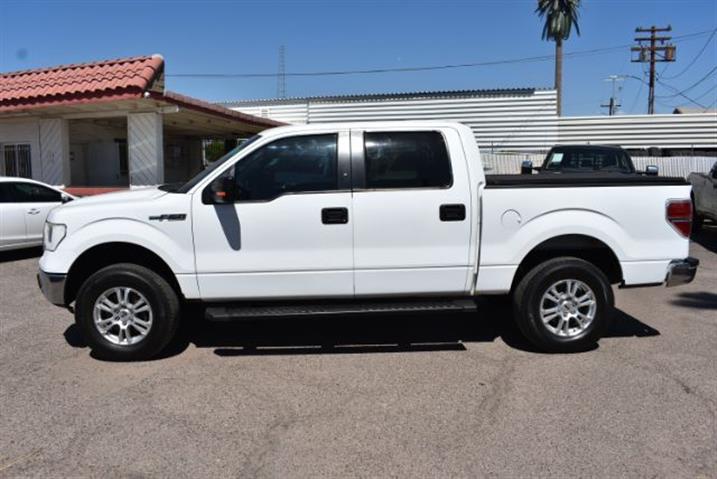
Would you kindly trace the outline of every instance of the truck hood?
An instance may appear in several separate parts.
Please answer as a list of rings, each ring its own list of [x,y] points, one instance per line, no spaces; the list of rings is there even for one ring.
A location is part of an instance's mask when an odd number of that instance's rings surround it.
[[[163,197],[170,194],[155,187],[149,187],[128,191],[116,192],[81,198],[65,204],[52,210],[48,217],[47,222],[66,224],[71,231],[93,222],[109,218],[120,218],[137,219],[144,221],[157,210],[161,213],[165,208],[161,205]]]
[[[132,203],[140,201],[146,201],[156,199],[167,194],[167,192],[161,190],[157,187],[147,187],[124,191],[114,192],[80,198],[64,205],[63,208],[69,209],[94,205],[107,205],[119,203]]]

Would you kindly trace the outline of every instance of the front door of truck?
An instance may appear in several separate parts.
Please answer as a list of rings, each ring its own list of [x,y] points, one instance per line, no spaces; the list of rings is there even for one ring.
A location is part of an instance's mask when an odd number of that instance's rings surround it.
[[[352,170],[354,183],[353,205],[354,237],[355,290],[357,296],[416,294],[459,294],[466,291],[471,267],[470,260],[471,210],[467,168],[459,135],[454,129],[415,131],[377,130],[351,131]]]
[[[336,133],[332,131],[281,138],[259,147],[245,156],[193,197],[193,212],[197,278],[202,298],[209,300],[244,298],[259,298],[353,297],[353,218],[350,187],[348,131]],[[223,188],[232,188],[236,199],[230,204],[211,204],[212,188]]]

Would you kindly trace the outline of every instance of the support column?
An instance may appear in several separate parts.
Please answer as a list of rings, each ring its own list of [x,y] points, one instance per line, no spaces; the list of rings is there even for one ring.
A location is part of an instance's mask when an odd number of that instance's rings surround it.
[[[40,173],[37,178],[46,183],[58,186],[62,185],[66,186],[70,185],[71,171],[69,149],[69,138],[68,121],[65,119],[40,119],[39,125],[40,167]]]
[[[163,135],[162,113],[149,112],[151,113],[130,113],[127,117],[128,139],[129,179],[130,186],[143,186],[160,184],[164,182]]]

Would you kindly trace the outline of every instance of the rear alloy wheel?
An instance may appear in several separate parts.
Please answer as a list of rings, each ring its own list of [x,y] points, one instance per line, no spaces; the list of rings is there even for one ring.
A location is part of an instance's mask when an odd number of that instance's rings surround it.
[[[584,332],[594,320],[597,309],[597,302],[594,293],[591,288],[581,281],[573,279],[566,279],[558,281],[549,287],[541,299],[540,314],[543,325],[552,333],[560,337],[569,338],[577,336]]]
[[[513,295],[515,317],[520,329],[527,339],[542,351],[551,352],[575,352],[590,349],[606,333],[613,314],[614,298],[610,284],[604,273],[589,262],[576,258],[564,257],[550,260],[536,266],[522,278]]]
[[[75,308],[76,321],[94,354],[104,359],[129,361],[153,358],[167,345],[174,335],[179,321],[180,304],[177,294],[165,279],[155,272],[142,266],[128,263],[123,263],[106,267],[91,275],[84,283],[78,292]]]

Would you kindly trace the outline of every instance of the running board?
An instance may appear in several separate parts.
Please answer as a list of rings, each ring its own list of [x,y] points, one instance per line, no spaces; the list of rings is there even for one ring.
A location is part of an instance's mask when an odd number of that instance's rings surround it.
[[[341,302],[289,303],[239,304],[208,306],[205,311],[205,316],[207,320],[220,322],[259,318],[280,317],[323,316],[349,314],[383,314],[406,313],[441,312],[468,312],[477,310],[474,300],[470,299],[432,299],[430,300],[376,300]]]

